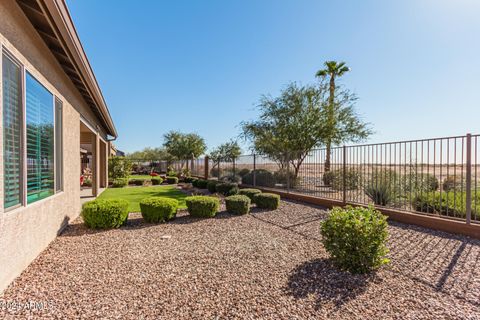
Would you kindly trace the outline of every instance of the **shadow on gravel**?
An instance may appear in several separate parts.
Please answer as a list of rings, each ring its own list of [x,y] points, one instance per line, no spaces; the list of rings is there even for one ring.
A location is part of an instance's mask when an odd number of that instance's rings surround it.
[[[363,293],[367,288],[374,275],[356,275],[341,271],[335,267],[329,259],[316,259],[304,263],[296,267],[289,276],[288,285],[286,289],[287,293],[297,299],[302,299],[314,294],[316,302],[316,308],[320,309],[323,303],[334,303],[337,308],[350,300]]]

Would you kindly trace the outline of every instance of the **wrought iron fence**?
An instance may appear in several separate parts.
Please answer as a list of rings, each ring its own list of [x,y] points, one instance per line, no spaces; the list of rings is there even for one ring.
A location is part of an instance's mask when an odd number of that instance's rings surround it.
[[[478,153],[479,135],[460,136],[338,147],[331,148],[328,164],[326,149],[316,149],[304,154],[300,152],[285,153],[276,158],[256,154],[243,155],[231,162],[214,162],[208,159],[198,159],[192,170],[195,175],[209,178],[236,181],[245,185],[276,189],[354,204],[373,205],[399,210],[462,220],[468,222],[480,222],[480,195],[478,191]]]

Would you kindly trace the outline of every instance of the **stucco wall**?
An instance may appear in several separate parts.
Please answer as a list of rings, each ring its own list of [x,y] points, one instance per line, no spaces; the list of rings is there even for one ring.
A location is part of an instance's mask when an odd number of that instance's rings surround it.
[[[63,142],[64,191],[48,198],[27,206],[4,212],[3,207],[3,142],[2,129],[3,121],[0,121],[0,252],[0,293],[39,255],[57,235],[63,224],[77,217],[80,211],[80,189],[79,185],[80,163],[79,153],[80,133],[80,114],[93,123],[98,122],[70,80],[65,74],[56,60],[14,0],[0,0],[0,44],[16,57],[25,67],[32,74],[50,91],[63,102]],[[0,89],[0,115],[3,114],[1,93]]]

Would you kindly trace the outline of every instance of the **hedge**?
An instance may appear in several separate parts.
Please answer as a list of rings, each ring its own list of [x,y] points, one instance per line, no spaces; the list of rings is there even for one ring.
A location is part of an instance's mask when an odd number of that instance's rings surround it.
[[[250,198],[251,201],[253,201],[255,195],[258,194],[262,193],[262,191],[258,189],[250,188],[246,188],[244,189],[240,189],[238,193],[240,195],[244,195]]]
[[[178,177],[171,176],[167,176],[166,179],[167,183],[170,184],[177,184],[179,180]]]
[[[128,201],[121,199],[99,199],[91,201],[83,203],[81,215],[86,226],[93,229],[100,229],[117,228],[124,224],[128,217],[128,209],[129,205]]]
[[[174,218],[176,215],[178,207],[178,201],[175,199],[160,197],[152,197],[144,199],[140,202],[140,207],[142,215],[145,221],[152,223],[166,222]]]
[[[161,185],[163,183],[163,179],[160,177],[153,177],[152,179],[151,177],[152,185]]]
[[[128,185],[128,179],[126,178],[117,178],[119,179],[114,179],[112,183],[112,187],[115,188],[122,188]]]
[[[250,198],[244,195],[231,195],[233,196],[226,197],[225,200],[226,208],[229,213],[237,214],[240,215],[249,213],[251,201]]]
[[[237,194],[239,190],[238,185],[235,183],[230,183],[226,182],[228,183],[220,183],[216,184],[216,192],[217,192],[225,196],[229,196]]]
[[[276,194],[268,193],[262,193],[254,195],[254,199],[253,201],[257,206],[259,208],[267,209],[271,209],[273,210],[278,208],[280,203],[280,196]]]
[[[196,183],[196,187],[200,189],[206,189],[207,187],[208,181],[203,179],[198,179]]]
[[[216,185],[220,182],[216,180],[208,180],[207,183],[207,188],[209,192],[214,193],[216,192]]]
[[[220,203],[218,198],[206,196],[192,196],[184,198],[185,200],[189,214],[194,217],[205,217],[203,218],[213,217],[217,214],[219,207]]]

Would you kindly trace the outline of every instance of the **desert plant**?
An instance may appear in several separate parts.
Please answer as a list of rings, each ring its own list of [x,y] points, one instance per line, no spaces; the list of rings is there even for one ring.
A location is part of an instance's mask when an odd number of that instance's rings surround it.
[[[331,186],[335,190],[343,190],[345,184],[346,190],[356,190],[360,187],[361,183],[361,174],[358,170],[351,168],[347,168],[344,178],[344,170],[342,169],[332,170],[324,173],[323,177],[323,181],[325,185]]]
[[[83,204],[81,215],[86,226],[93,229],[100,229],[117,228],[124,224],[124,223],[128,217],[128,208],[129,204],[128,201],[121,199],[97,199]]]
[[[242,179],[242,183],[246,185],[254,185],[254,174],[255,176],[255,185],[257,186],[272,187],[274,186],[274,178],[273,173],[267,170],[263,169],[256,169],[245,175]]]
[[[177,184],[179,180],[178,177],[168,176],[166,178],[167,183],[170,184]]]
[[[233,196],[226,197],[225,200],[226,208],[229,213],[237,214],[240,215],[249,213],[251,201],[250,198],[244,195],[231,195]]]
[[[200,189],[205,189],[207,188],[208,180],[200,179],[196,181],[196,187]]]
[[[240,194],[238,195],[244,195],[250,198],[250,199],[253,203],[254,196],[257,194],[263,193],[262,192],[262,191],[258,189],[248,188],[244,188],[246,189],[240,189],[238,193]]]
[[[280,203],[280,196],[276,194],[268,193],[258,193],[260,194],[255,194],[253,198],[253,202],[257,205],[258,208],[269,209],[274,210],[278,208]]]
[[[203,196],[192,196],[184,198],[185,200],[189,214],[194,217],[214,217],[218,211],[219,207],[219,199],[215,197]]]
[[[221,182],[217,181],[219,180],[208,180],[207,184],[207,188],[210,193],[215,193],[216,191],[216,185]]]
[[[178,207],[178,201],[174,199],[159,197],[152,197],[144,199],[140,202],[140,207],[143,219],[148,222],[153,223],[165,222],[174,218],[176,215]]]
[[[290,187],[294,187],[298,185],[300,181],[300,178],[295,176],[295,172],[291,170],[287,171],[286,169],[281,169],[273,173],[275,183],[277,184],[281,184],[285,186],[287,186],[287,182],[288,182]]]
[[[225,196],[229,196],[237,194],[239,190],[238,185],[235,183],[218,183],[216,186],[216,192],[217,192]]]
[[[113,180],[112,185],[113,188],[122,188],[128,185],[128,179],[126,178],[118,178]]]
[[[442,186],[443,190],[448,192],[451,191],[460,191],[465,190],[465,186],[462,177],[459,175],[448,175],[444,180],[442,184]]]
[[[151,178],[152,184],[153,185],[161,185],[163,183],[163,179],[160,177],[153,177]]]
[[[466,214],[466,192],[438,192],[433,192],[418,194],[412,199],[412,205],[416,211],[435,214],[459,217],[460,218],[465,218]],[[480,194],[474,194],[472,197],[472,216],[480,216]]]
[[[401,177],[393,170],[387,169],[381,169],[373,171],[373,172],[364,189],[366,194],[375,204],[385,206],[389,205],[397,199],[399,194],[399,185]]]
[[[247,168],[242,168],[244,169],[241,169],[238,173],[239,176],[243,178],[243,177],[251,172],[251,170]]]
[[[367,273],[390,261],[385,257],[388,252],[386,245],[388,235],[386,217],[378,211],[371,207],[367,208],[346,206],[345,208],[337,208],[332,209],[329,215],[321,224],[322,242],[336,264],[342,269],[347,270],[353,273]]]

